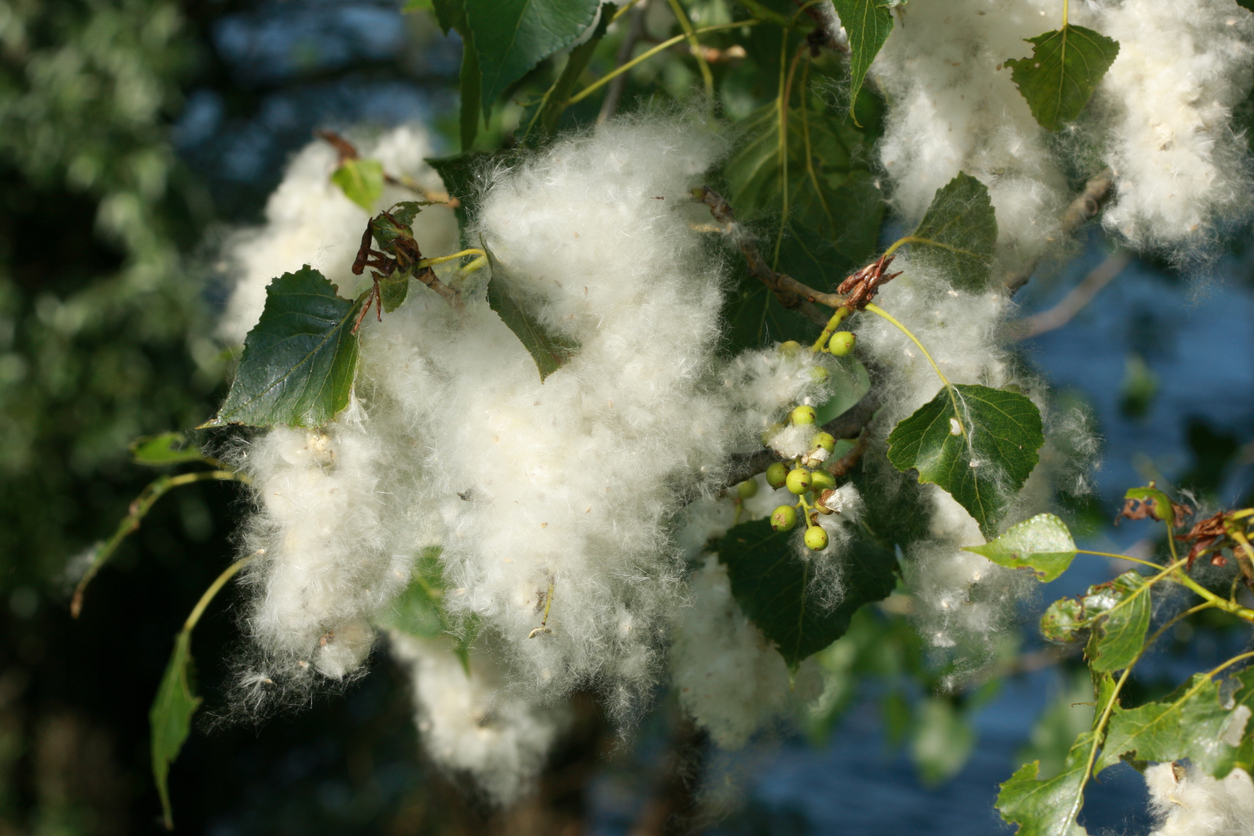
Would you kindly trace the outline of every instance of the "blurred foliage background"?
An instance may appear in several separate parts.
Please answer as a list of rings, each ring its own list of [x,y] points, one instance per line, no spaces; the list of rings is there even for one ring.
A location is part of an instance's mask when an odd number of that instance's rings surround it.
[[[177,630],[197,597],[230,558],[231,517],[242,497],[230,484],[199,485],[164,498],[91,588],[80,620],[69,619],[67,581],[75,557],[112,531],[134,497],[155,474],[130,463],[127,445],[138,436],[194,426],[213,414],[229,363],[211,328],[226,291],[214,247],[229,228],[257,220],[288,156],[318,129],[422,121],[454,136],[459,45],[441,37],[431,17],[383,0],[3,0],[0,4],[0,444],[0,835],[155,833],[160,809],[149,775],[148,707]],[[193,735],[171,774],[179,832],[227,834],[473,832],[485,825],[474,807],[420,761],[403,682],[384,664],[350,690],[258,728],[229,727]],[[1136,463],[1131,440],[1147,420],[1171,420],[1182,445],[1167,470],[1217,502],[1250,501],[1252,447],[1249,329],[1227,360],[1241,372],[1222,382],[1227,409],[1216,423],[1201,405],[1152,418],[1165,366],[1161,336],[1171,317],[1145,300],[1181,284],[1163,265],[1141,264],[1149,291],[1131,299],[1118,339],[1119,383],[1096,381],[1112,398],[1106,429],[1121,460]],[[967,714],[994,697],[989,688],[945,698],[930,695],[944,674],[928,667],[921,644],[890,607],[868,614],[823,662],[851,686],[833,695],[811,732],[821,743],[847,713],[869,699],[886,732],[929,783],[958,774],[976,742]],[[616,747],[589,700],[579,732],[553,763],[537,803],[500,827],[553,833],[558,826],[626,833],[683,786],[670,750],[685,737],[672,704],[664,700],[630,747]],[[194,636],[202,689],[212,710],[235,634],[230,594],[219,597]],[[775,78],[752,63],[758,53],[778,58],[778,45],[749,42],[726,68],[725,113],[747,118]],[[684,91],[700,77],[678,51],[641,66],[615,96]],[[555,74],[544,64],[498,112],[484,143],[519,121]],[[753,807],[723,826],[734,833],[806,833],[806,819]],[[1046,715],[1032,741],[1032,757],[1048,756],[1069,733]],[[1059,662],[1009,646],[1004,673]],[[1063,278],[1031,288],[1024,305],[1049,306],[1067,286]],[[1111,494],[1073,512],[1096,526],[1113,516]],[[1030,344],[1043,357],[1092,356],[1051,342],[1056,332]],[[1048,371],[1070,387],[1085,388],[1084,372],[1058,363]],[[594,98],[567,114],[568,121],[592,122],[601,106]],[[1250,254],[1240,248],[1228,259],[1248,289]],[[609,37],[592,69],[611,67],[619,42]],[[1119,477],[1164,473],[1152,456]]]

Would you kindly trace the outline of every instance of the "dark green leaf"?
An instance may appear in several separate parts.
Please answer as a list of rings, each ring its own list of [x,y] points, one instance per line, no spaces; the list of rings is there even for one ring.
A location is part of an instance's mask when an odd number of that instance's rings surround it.
[[[850,108],[851,112],[869,67],[891,33],[893,26],[893,16],[888,4],[880,0],[833,0],[841,22],[848,35],[850,51],[850,67],[851,77]]]
[[[488,286],[488,304],[500,317],[504,323],[519,339],[535,362],[542,382],[549,375],[558,370],[567,359],[574,354],[578,346],[569,340],[545,330],[540,323],[525,310],[511,294],[508,288],[508,278],[501,265],[489,252],[488,256],[492,269],[492,277]]]
[[[462,245],[471,246],[464,236],[477,212],[478,204],[486,187],[484,173],[488,171],[492,162],[505,158],[505,153],[492,154],[481,152],[468,152],[456,156],[441,158],[430,158],[426,160],[439,174],[450,196],[459,202],[454,209],[459,225],[463,231]]]
[[[1095,773],[1117,762],[1123,756],[1133,756],[1137,759],[1160,762],[1187,759],[1207,773],[1222,778],[1231,771],[1238,749],[1222,741],[1228,723],[1233,721],[1234,708],[1224,708],[1219,684],[1204,674],[1197,674],[1166,698],[1131,709],[1118,709],[1112,716],[1103,751],[1095,766]],[[1254,681],[1254,672],[1246,671],[1241,676],[1243,695],[1248,698]]]
[[[148,466],[162,467],[197,461],[204,461],[204,457],[199,448],[190,443],[183,433],[169,432],[160,435],[140,438],[131,443],[130,450],[133,461],[137,464]]]
[[[481,101],[485,107],[490,107],[491,101],[483,100],[482,85],[482,72],[477,51],[471,39],[463,36],[463,52],[459,78],[460,97],[459,136],[463,153],[471,151],[479,130]]]
[[[444,34],[448,35],[451,31],[455,30],[461,34],[464,42],[466,38],[466,29],[465,6],[464,0],[432,0],[432,6],[438,22]]]
[[[949,492],[977,521],[986,537],[995,536],[998,521],[1037,463],[1043,434],[1040,412],[1027,396],[977,385],[961,384],[942,388],[934,399],[897,425],[888,437],[888,458],[898,470],[916,469],[922,482],[934,483]]]
[[[1151,614],[1151,597],[1144,576],[1130,570],[1110,582],[1091,587],[1081,601],[1085,620],[1095,625],[1086,652],[1091,670],[1105,672],[1123,669],[1134,661],[1143,648]]]
[[[977,179],[961,172],[951,181],[938,190],[921,223],[908,239],[911,243],[911,259],[919,265],[942,272],[954,287],[976,291],[982,290],[988,285],[998,231],[995,213],[986,187]]]
[[[1085,732],[1078,737],[1068,753],[1061,772],[1054,777],[1044,780],[1039,779],[1039,761],[1024,765],[1006,782],[1002,784],[996,805],[1005,821],[1019,825],[1016,836],[1087,836],[1087,831],[1075,821],[1083,802],[1083,789],[1088,773],[1088,761],[1094,742],[1093,732]]]
[[[402,7],[402,11],[408,13],[422,11],[434,12],[433,0],[407,0],[404,6]]]
[[[1034,571],[1039,581],[1049,582],[1059,577],[1070,565],[1076,554],[1076,548],[1069,530],[1062,520],[1052,514],[1042,514],[1009,528],[1002,536],[984,545],[964,547],[968,551],[982,555],[996,564],[1012,568],[1028,567]]]
[[[237,374],[220,412],[206,427],[233,423],[257,426],[322,426],[348,405],[356,369],[359,339],[351,332],[359,304],[338,297],[335,287],[317,271],[305,265],[300,272],[286,274],[270,283],[263,315],[247,337]]]
[[[384,312],[391,313],[402,305],[407,297],[410,280],[409,274],[398,274],[397,276],[381,278],[379,283],[380,297]]]
[[[807,109],[790,108],[787,118],[786,168],[779,155],[780,119],[775,103],[759,108],[745,121],[744,139],[725,166],[723,173],[729,184],[727,196],[738,220],[763,231],[758,240],[762,253],[772,267],[818,289],[832,290],[853,270],[872,259],[884,215],[884,196],[873,177],[860,162],[866,150],[861,132],[833,118],[811,98]],[[779,304],[758,279],[741,270],[737,291],[728,302],[729,340],[730,347],[760,347],[767,339],[813,341],[813,324]],[[786,182],[788,210],[784,214]]]
[[[826,647],[845,633],[855,612],[864,604],[881,600],[891,594],[896,582],[894,552],[873,545],[859,535],[846,553],[845,597],[837,607],[827,609],[820,605],[812,585],[813,565],[799,556],[796,549],[797,532],[778,533],[773,530],[767,519],[735,526],[718,543],[719,560],[727,566],[733,595],[744,612],[777,648],[790,668],[795,669],[804,659]]]
[[[490,113],[491,105],[511,86],[534,68],[540,61],[569,46],[592,22],[600,0],[465,0],[466,18],[482,72],[482,102],[485,119]]]
[[[1065,25],[1061,30],[1049,31],[1026,41],[1034,45],[1032,57],[1008,60],[1004,64],[1012,69],[1012,77],[1038,123],[1047,130],[1054,131],[1078,117],[1119,52],[1119,44],[1112,39],[1084,27]]]
[[[382,193],[384,181],[382,165],[379,161],[371,159],[349,159],[344,161],[331,177],[332,182],[339,187],[348,198],[369,212]]]
[[[190,732],[190,721],[202,700],[193,693],[192,676],[193,663],[190,651],[190,633],[184,630],[177,635],[174,649],[150,711],[152,768],[163,810],[164,824],[167,829],[173,829],[172,811],[168,790],[168,773],[170,765],[177,757]]]

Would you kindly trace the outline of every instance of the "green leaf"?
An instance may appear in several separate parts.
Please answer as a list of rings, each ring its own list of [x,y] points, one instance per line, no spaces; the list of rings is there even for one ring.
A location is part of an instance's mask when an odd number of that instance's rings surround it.
[[[344,161],[331,177],[332,182],[339,187],[349,199],[369,212],[382,193],[384,182],[382,165],[378,160],[368,159],[350,159]]]
[[[961,172],[953,180],[937,191],[921,223],[910,237],[912,260],[920,266],[942,272],[956,288],[978,291],[986,288],[990,280],[998,229],[995,213],[986,187],[977,179]]]
[[[758,109],[745,121],[742,142],[724,167],[728,200],[740,222],[764,230],[758,243],[769,265],[813,287],[832,291],[853,270],[870,260],[877,246],[885,208],[884,195],[861,161],[867,157],[864,138],[858,130],[831,117],[828,110],[811,97],[807,109],[790,108],[787,116],[786,169],[779,155],[780,123],[778,107],[774,102]],[[759,347],[768,339],[813,341],[813,324],[779,304],[761,282],[740,268],[738,288],[728,301],[729,339],[730,347]],[[787,216],[783,215],[785,183],[787,187]]]
[[[143,466],[165,467],[190,462],[205,461],[204,457],[198,447],[189,443],[187,438],[183,433],[169,432],[163,434],[136,439],[129,447],[134,462]]]
[[[848,630],[852,616],[864,604],[885,599],[896,585],[896,558],[891,550],[874,546],[859,535],[846,553],[845,598],[833,609],[821,606],[813,586],[813,563],[798,556],[796,545],[797,532],[776,533],[765,519],[733,527],[718,543],[719,560],[727,567],[733,594],[742,610],[777,648],[790,668],[794,670],[804,659],[828,646]]]
[[[460,104],[459,123],[461,148],[464,153],[472,149],[479,130],[480,120],[480,106],[483,101],[486,110],[492,101],[484,101],[482,91],[482,72],[477,51],[471,39],[463,36],[463,49],[462,62],[459,74]]]
[[[402,12],[409,13],[421,11],[426,11],[434,13],[434,9],[433,0],[408,0],[402,8]]]
[[[432,0],[432,5],[438,24],[446,36],[455,29],[466,41],[466,21],[464,0]]]
[[[1040,412],[1030,399],[1019,394],[978,385],[959,384],[941,389],[933,400],[899,423],[888,436],[890,462],[899,470],[917,469],[920,481],[936,484],[951,494],[979,524],[986,538],[995,536],[998,521],[1035,466],[1044,439]]]
[[[1024,765],[1006,782],[1001,785],[996,805],[1005,821],[1019,825],[1016,836],[1087,836],[1087,831],[1075,821],[1083,802],[1082,791],[1088,775],[1088,759],[1094,743],[1093,732],[1085,732],[1078,737],[1066,756],[1062,771],[1057,775],[1045,780],[1039,779],[1039,761]]]
[[[930,697],[923,700],[918,710],[914,737],[911,743],[911,757],[919,771],[922,781],[929,786],[936,786],[957,774],[967,762],[975,742],[976,735],[967,717],[958,709],[953,700],[945,697]]]
[[[1106,672],[1123,669],[1134,661],[1143,648],[1151,614],[1150,588],[1145,585],[1145,577],[1134,571],[1129,571],[1109,582],[1091,587],[1081,601],[1085,619],[1095,625],[1086,650],[1090,668],[1095,671]]]
[[[493,272],[488,287],[488,301],[491,308],[517,337],[534,360],[542,381],[562,366],[579,349],[575,343],[559,335],[550,333],[518,303],[508,290],[508,277],[497,260],[488,251],[488,258]]]
[[[442,547],[435,546],[424,549],[416,560],[409,586],[393,603],[392,609],[380,617],[380,625],[423,638],[433,638],[447,632],[449,626],[443,609],[444,585],[442,566],[439,559]]]
[[[1061,643],[1073,641],[1078,637],[1078,633],[1085,628],[1083,606],[1079,599],[1072,598],[1063,598],[1052,603],[1041,618],[1040,626],[1043,637],[1050,641]]]
[[[1095,773],[1119,761],[1121,757],[1134,755],[1136,759],[1160,762],[1187,759],[1207,773],[1222,778],[1231,771],[1238,748],[1227,744],[1222,739],[1236,707],[1224,708],[1220,685],[1205,674],[1195,674],[1167,698],[1131,709],[1117,709],[1112,717],[1103,750],[1095,765]],[[1238,676],[1243,685],[1242,694],[1248,700],[1254,680],[1254,672],[1246,671]]]
[[[472,246],[466,238],[466,232],[470,227],[470,221],[477,215],[478,205],[486,186],[484,174],[493,162],[506,159],[509,155],[505,153],[466,152],[452,157],[425,159],[438,172],[450,197],[456,199],[458,203],[454,210],[462,233],[463,247]]]
[[[1041,514],[1011,528],[995,540],[984,545],[964,547],[964,550],[982,555],[994,563],[1011,568],[1028,567],[1034,571],[1039,581],[1048,582],[1055,580],[1067,569],[1077,553],[1071,534],[1063,521],[1052,514]]]
[[[1078,117],[1119,52],[1119,44],[1114,40],[1084,27],[1065,25],[1062,29],[1043,33],[1026,41],[1034,45],[1032,57],[1007,60],[1004,64],[1012,69],[1012,77],[1038,123],[1047,130],[1054,131]]]
[[[888,3],[878,0],[834,0],[835,7],[848,36],[850,51],[850,71],[851,75],[850,108],[851,113],[869,67],[891,33],[893,26],[893,16]]]
[[[164,823],[167,830],[173,829],[172,812],[168,789],[168,774],[170,765],[177,757],[190,732],[190,721],[202,700],[192,692],[193,663],[190,651],[190,633],[185,629],[176,636],[175,646],[150,711],[152,768],[163,810]]]
[[[485,119],[489,116],[492,104],[511,86],[534,68],[540,61],[569,46],[592,22],[600,0],[465,0],[465,12],[474,47],[482,72],[482,102]]]
[[[317,271],[305,265],[299,272],[286,274],[269,284],[265,307],[259,322],[248,334],[235,380],[218,415],[204,426],[231,424],[318,427],[332,420],[349,402],[357,364],[358,338],[351,330],[360,304],[338,297],[335,287]]]

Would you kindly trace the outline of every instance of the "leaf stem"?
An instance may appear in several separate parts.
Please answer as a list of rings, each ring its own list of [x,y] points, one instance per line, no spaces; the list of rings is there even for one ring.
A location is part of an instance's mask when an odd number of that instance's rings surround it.
[[[1069,0],[1063,0],[1063,5],[1062,26],[1064,29],[1068,26],[1068,22]]]
[[[686,39],[688,35],[682,34],[664,41],[611,71],[586,87],[567,101],[567,105],[575,104],[588,96],[620,74],[629,70],[645,60]],[[724,24],[714,25],[694,30],[693,34],[698,35],[716,31],[722,31],[756,25],[760,22],[752,19]]]
[[[85,589],[105,563],[110,559],[127,535],[138,529],[140,523],[158,499],[174,488],[203,481],[236,481],[248,484],[248,477],[235,471],[224,470],[198,471],[175,476],[163,475],[145,487],[131,504],[127,516],[122,519],[110,539],[98,547],[91,563],[77,584],[72,596],[70,607],[72,619],[80,615]]]
[[[811,348],[811,353],[817,353],[823,350],[829,340],[844,319],[846,319],[853,309],[842,306],[836,310]]]
[[[416,268],[421,269],[444,263],[472,255],[480,257],[485,256],[485,250],[478,248],[471,248],[449,255],[425,259],[418,262]]]
[[[189,615],[183,626],[183,632],[189,634],[194,628],[208,605],[227,582],[245,566],[258,557],[263,552],[258,552],[236,561],[223,571],[205,591]]]
[[[707,114],[708,119],[713,120],[715,102],[714,83],[711,71],[693,27],[686,12],[677,0],[668,0],[671,9],[688,40],[691,51],[696,61],[705,86]]]
[[[873,303],[867,303],[864,309],[881,317],[897,328],[903,333],[918,347],[930,364],[942,382],[951,392],[953,396],[953,386],[943,373],[931,355],[913,333],[894,317]],[[957,404],[955,398],[955,409],[957,412]]]

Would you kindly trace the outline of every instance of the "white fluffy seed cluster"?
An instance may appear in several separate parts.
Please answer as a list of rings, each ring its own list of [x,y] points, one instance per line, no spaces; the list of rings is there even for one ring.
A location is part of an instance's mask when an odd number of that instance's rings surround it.
[[[447,770],[472,772],[490,798],[505,804],[530,783],[563,722],[553,705],[576,687],[597,687],[617,720],[630,721],[660,676],[668,638],[689,597],[679,512],[691,497],[709,496],[723,484],[729,453],[760,446],[759,435],[797,403],[822,403],[830,390],[829,374],[815,355],[766,349],[728,360],[717,357],[722,293],[721,255],[694,227],[707,221],[688,193],[722,151],[721,140],[683,118],[639,117],[567,139],[515,166],[489,171],[472,237],[492,252],[495,290],[507,294],[549,332],[577,348],[561,369],[543,380],[522,343],[487,303],[483,279],[444,272],[445,280],[464,291],[459,309],[415,282],[403,307],[362,325],[359,374],[351,407],[329,426],[314,431],[275,429],[241,448],[235,458],[256,486],[257,511],[245,531],[246,548],[258,556],[247,576],[256,592],[246,622],[258,651],[241,678],[258,704],[292,684],[350,676],[369,654],[376,631],[423,549],[439,547],[446,589],[443,603],[458,632],[479,631],[469,677],[442,645],[395,636],[392,652],[413,676],[415,700],[426,749]],[[320,240],[324,275],[343,282],[366,216],[325,185],[335,161],[315,145],[300,154],[271,205],[267,228],[238,236],[231,255],[245,267],[231,307],[237,333],[258,317],[259,289],[272,277],[310,260],[294,251]],[[456,249],[442,219],[423,210],[414,229],[427,256]],[[844,530],[834,524],[826,574],[830,600],[839,600],[839,549]],[[386,155],[387,138],[373,151],[389,173],[407,157]],[[336,203],[335,221],[315,204]]]
[[[1150,808],[1158,822],[1150,836],[1246,836],[1254,831],[1254,783],[1248,773],[1238,767],[1222,780],[1213,778],[1191,764],[1160,763],[1149,766],[1143,774],[1150,793]]]
[[[1159,249],[1181,259],[1196,257],[1219,228],[1248,216],[1251,208],[1251,163],[1244,138],[1230,130],[1231,109],[1247,95],[1254,70],[1254,17],[1231,0],[1135,0],[1071,5],[1069,22],[1096,30],[1120,42],[1120,51],[1082,119],[1056,139],[1037,124],[1004,61],[1031,56],[1032,46],[1023,40],[1059,27],[1059,4],[1050,0],[911,0],[870,70],[891,103],[879,158],[893,185],[893,205],[908,222],[919,220],[937,190],[962,170],[981,180],[989,189],[1001,230],[998,253],[1003,266],[1016,271],[1039,260],[1059,238],[1059,218],[1067,196],[1064,172],[1074,169],[1088,177],[1107,164],[1115,174],[1115,197],[1103,223],[1137,247]]]

